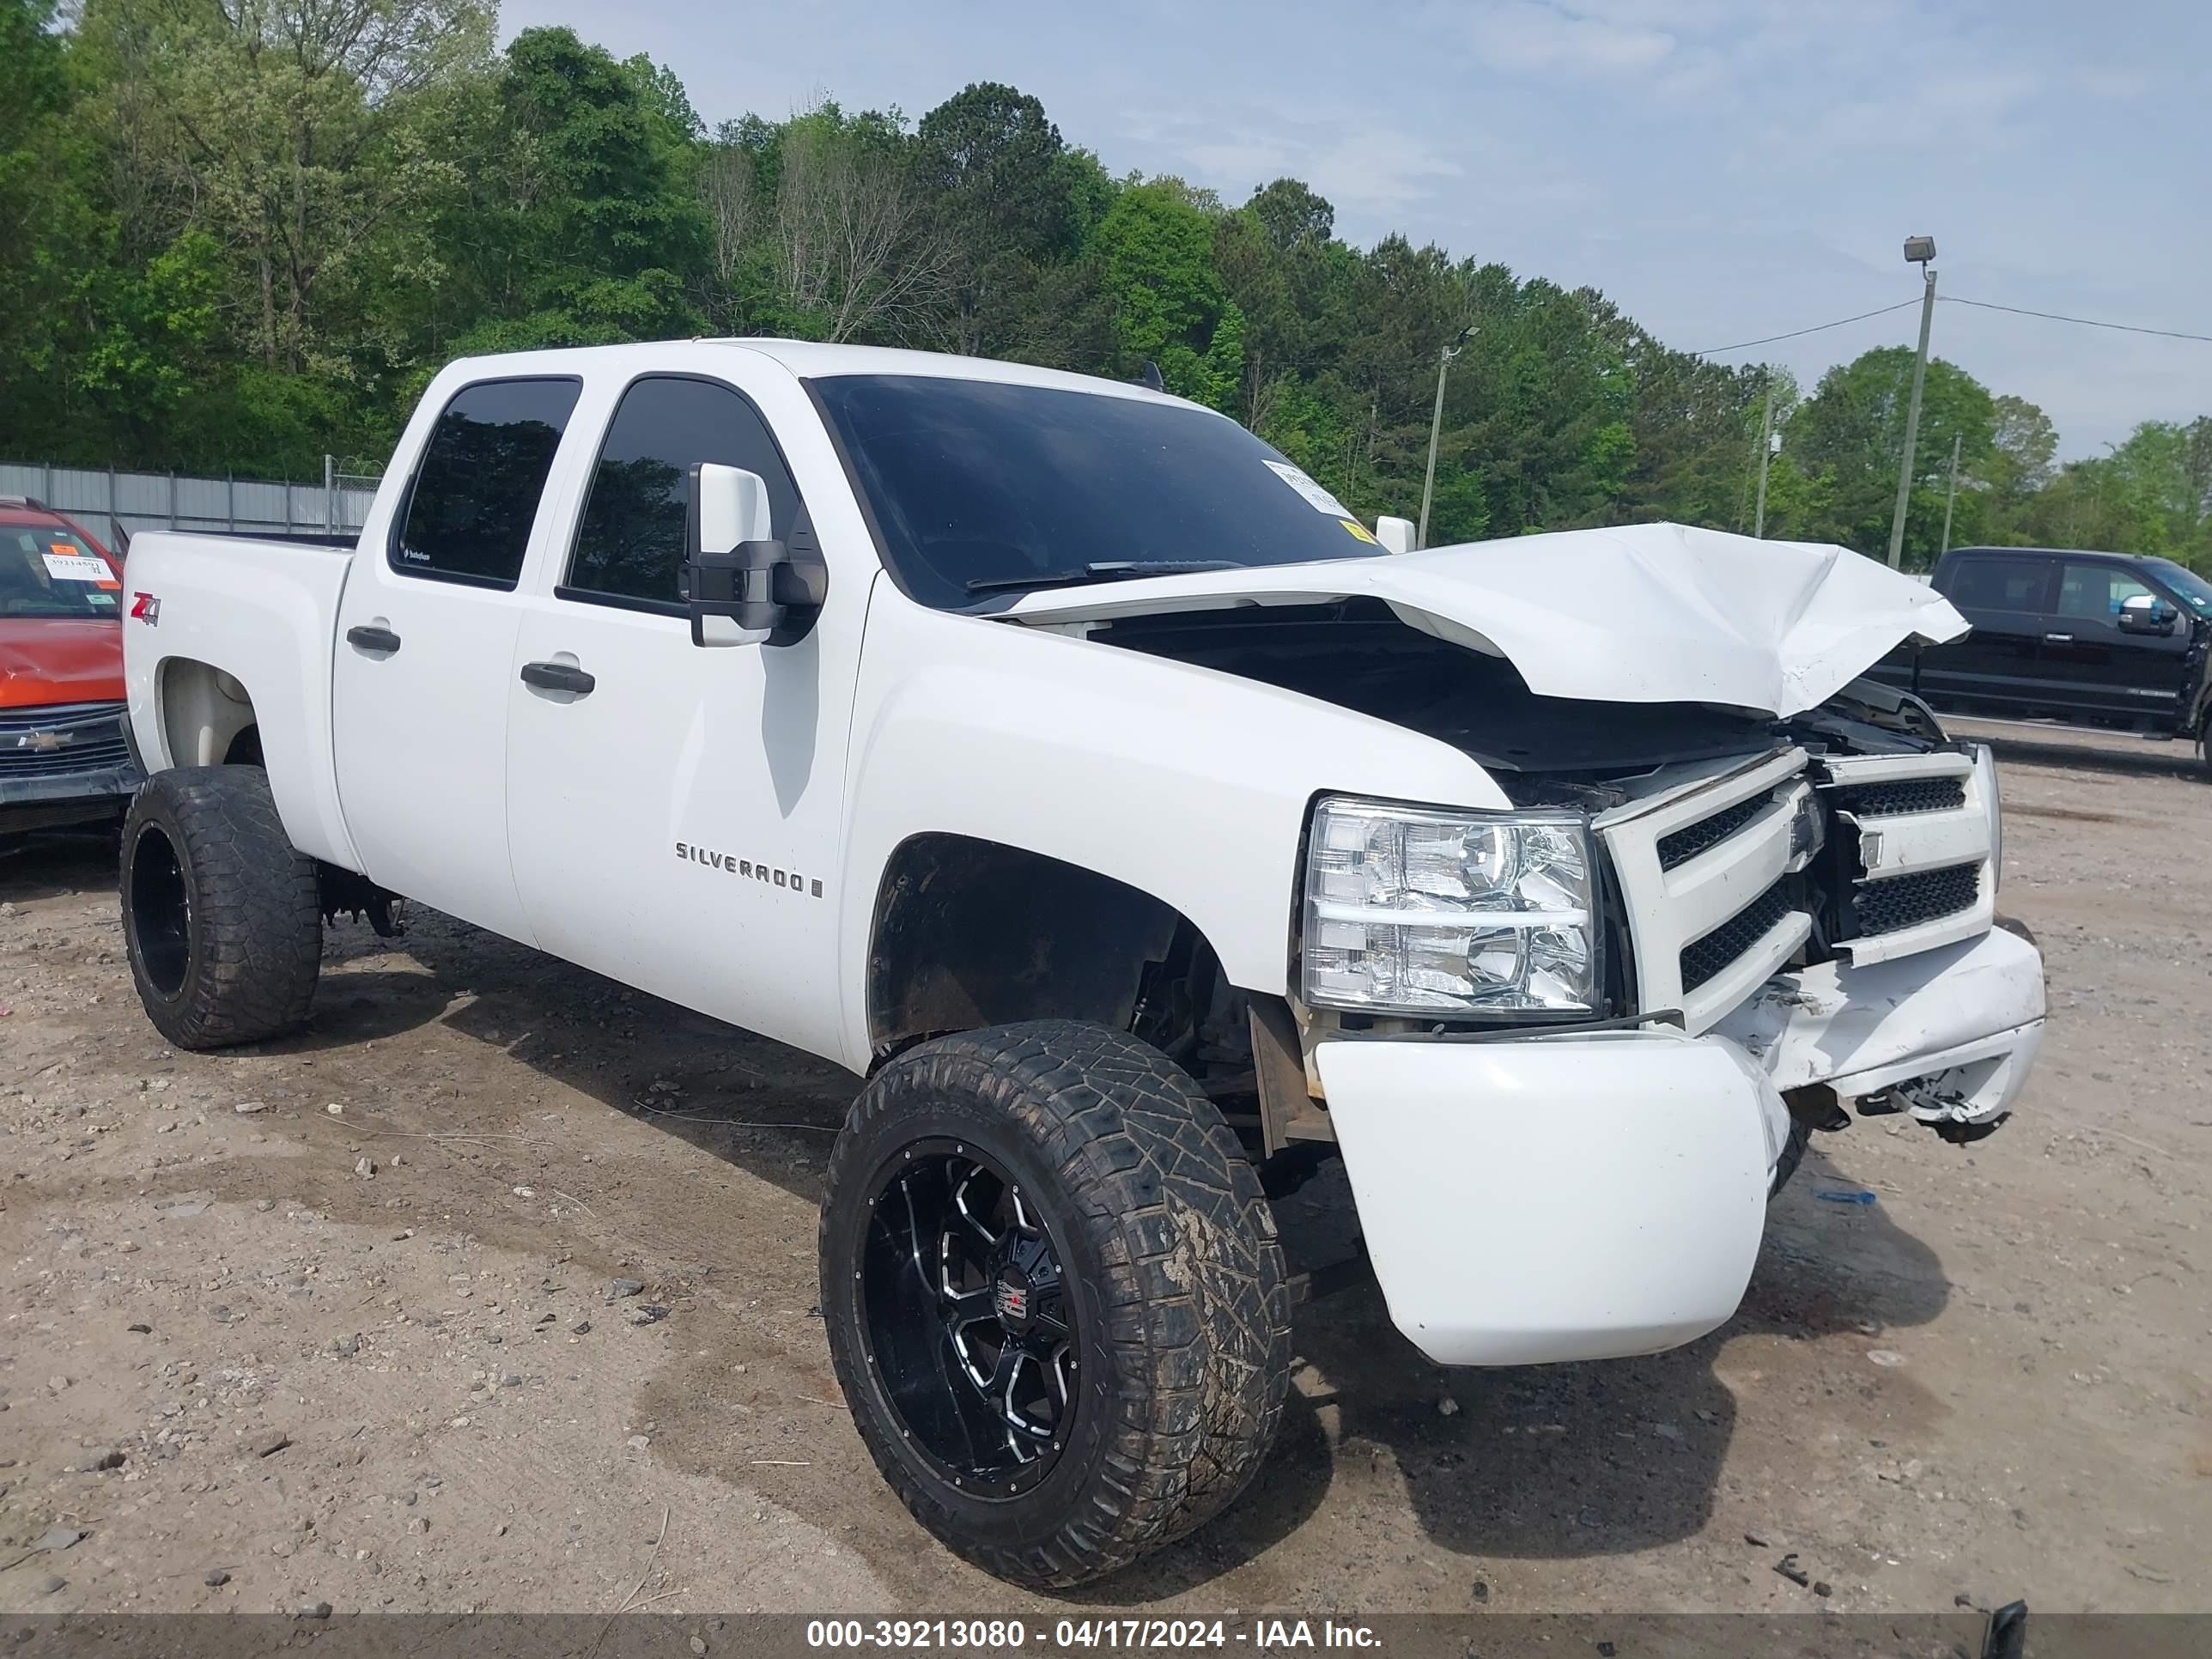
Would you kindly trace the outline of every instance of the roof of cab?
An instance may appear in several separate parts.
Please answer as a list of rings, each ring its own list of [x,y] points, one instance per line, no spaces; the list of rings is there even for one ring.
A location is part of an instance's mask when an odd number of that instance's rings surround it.
[[[66,523],[62,515],[54,510],[21,495],[0,495],[0,523],[16,525],[61,525]]]
[[[1139,385],[1014,362],[912,349],[766,338],[730,337],[646,343],[554,349],[461,360],[471,374],[495,368],[507,373],[522,367],[574,372],[592,362],[619,362],[626,357],[665,358],[670,346],[688,345],[708,350],[741,350],[770,359],[799,379],[818,379],[857,375],[913,376],[1054,388],[1194,408],[1204,406]]]

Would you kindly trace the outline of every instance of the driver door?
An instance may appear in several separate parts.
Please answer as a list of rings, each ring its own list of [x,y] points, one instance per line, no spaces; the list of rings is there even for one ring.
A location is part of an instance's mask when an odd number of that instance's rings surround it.
[[[2148,596],[2185,615],[2171,596],[2148,585],[2129,565],[2116,562],[2069,559],[2065,561],[2041,648],[2045,677],[2060,688],[2069,712],[2100,719],[2150,720],[2163,725],[2176,720],[2186,688],[2191,631],[2179,614],[2166,634],[2130,632],[2121,627],[2123,606],[2130,597]]]
[[[695,647],[681,592],[688,471],[699,461],[741,466],[767,481],[775,535],[787,538],[805,507],[769,425],[741,382],[744,359],[736,353],[728,379],[649,372],[602,389],[588,411],[602,431],[567,518],[573,534],[539,566],[542,591],[526,593],[507,696],[508,838],[518,890],[542,948],[673,1001],[823,1054],[840,1051],[835,889],[844,769],[865,591],[834,592],[811,632],[795,645]]]

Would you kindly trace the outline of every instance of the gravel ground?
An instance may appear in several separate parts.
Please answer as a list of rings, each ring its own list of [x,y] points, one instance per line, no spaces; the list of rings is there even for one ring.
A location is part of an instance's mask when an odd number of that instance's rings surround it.
[[[136,1006],[114,915],[112,842],[50,835],[0,854],[0,1609],[545,1611],[1051,1611],[955,1562],[916,1528],[874,1474],[836,1395],[812,1302],[819,1171],[854,1082],[840,1071],[438,917],[391,949],[353,926],[332,930],[312,1030],[283,1044],[210,1057],[167,1050]],[[1395,1334],[1371,1287],[1302,1310],[1291,1407],[1267,1471],[1227,1517],[1072,1603],[1203,1611],[1943,1611],[2027,1595],[2042,1610],[2212,1610],[2212,1335],[2205,1278],[2212,1042],[2212,864],[2201,829],[2212,797],[2197,781],[2011,764],[2003,908],[2032,925],[2048,952],[2053,1018],[2040,1067],[2013,1123],[1972,1149],[1880,1120],[1822,1139],[1776,1212],[1746,1305],[1725,1328],[1682,1351],[1639,1361],[1492,1372],[1442,1372]],[[1341,1179],[1324,1179],[1283,1207],[1293,1249],[1315,1260],[1345,1234]]]

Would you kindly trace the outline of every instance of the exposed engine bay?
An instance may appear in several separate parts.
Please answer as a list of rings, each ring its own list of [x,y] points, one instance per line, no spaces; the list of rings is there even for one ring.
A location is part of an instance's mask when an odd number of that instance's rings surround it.
[[[1091,641],[1206,667],[1315,697],[1435,737],[1483,763],[1516,805],[1576,805],[1595,811],[1621,804],[1638,793],[1632,782],[1674,763],[1750,755],[1789,741],[1844,754],[1917,753],[1942,740],[1940,727],[1921,703],[1867,682],[1856,682],[1824,706],[1784,722],[1751,712],[1683,702],[1622,703],[1540,696],[1513,664],[1409,627],[1382,600],[1354,598],[1326,605],[1176,612],[1120,618],[1092,628]]]
[[[1871,963],[1958,942],[1989,927],[1994,876],[1993,776],[1972,745],[1949,743],[1924,704],[1868,680],[1853,681],[1818,706],[1790,718],[1690,702],[1622,703],[1537,696],[1511,661],[1411,627],[1381,600],[1358,597],[1325,603],[1127,616],[1091,624],[1089,640],[1247,678],[1422,732],[1457,748],[1483,765],[1516,808],[1560,808],[1588,814],[1607,852],[1604,882],[1607,1017],[1671,1015],[1693,1033],[1711,1029],[1781,975],[1825,964]],[[1225,1096],[1250,1089],[1255,1060],[1236,1025],[1239,999],[1226,988],[1183,985],[1190,1013],[1156,1037]],[[1371,1022],[1327,1017],[1334,1029],[1362,1029]]]

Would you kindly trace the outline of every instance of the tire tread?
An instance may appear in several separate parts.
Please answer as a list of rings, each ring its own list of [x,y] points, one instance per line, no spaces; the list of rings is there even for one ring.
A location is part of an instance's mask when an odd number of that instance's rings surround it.
[[[296,1029],[309,1018],[319,973],[321,943],[320,885],[316,861],[291,847],[262,769],[241,765],[170,769],[149,776],[133,799],[121,842],[123,907],[133,975],[149,1018],[170,1042],[185,1049],[208,1049],[267,1039]],[[131,927],[129,894],[132,854],[141,830],[150,819],[169,836],[189,893],[195,921],[193,954],[179,997],[162,998],[146,980]]]
[[[876,1121],[918,1093],[973,1093],[1030,1137],[1058,1171],[1105,1264],[1105,1284],[1095,1286],[1122,1383],[1100,1470],[1077,1510],[1051,1534],[1014,1547],[986,1546],[959,1536],[950,1514],[857,1410],[854,1415],[878,1467],[915,1516],[952,1547],[997,1577],[1037,1588],[1064,1588],[1100,1577],[1200,1526],[1236,1498],[1264,1461],[1279,1420],[1289,1373],[1289,1287],[1271,1211],[1238,1139],[1188,1075],[1165,1056],[1123,1032],[1079,1022],[1052,1019],[939,1038],[890,1061],[857,1099],[830,1162],[830,1192],[867,1178],[854,1164]],[[832,1329],[833,1361],[850,1398],[860,1381]],[[823,1259],[829,1272],[832,1203],[824,1203]]]

